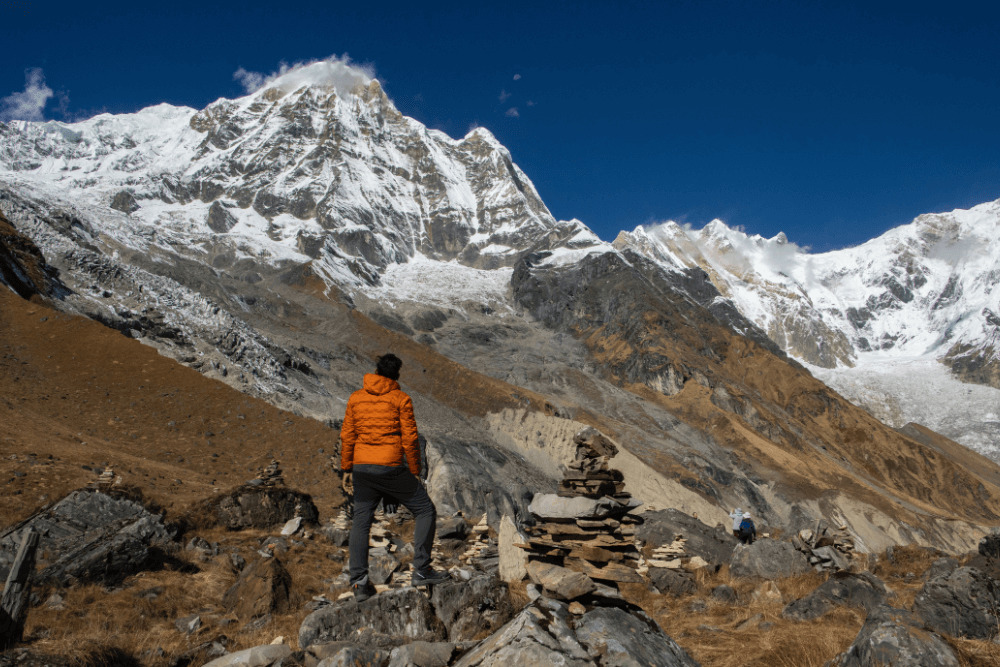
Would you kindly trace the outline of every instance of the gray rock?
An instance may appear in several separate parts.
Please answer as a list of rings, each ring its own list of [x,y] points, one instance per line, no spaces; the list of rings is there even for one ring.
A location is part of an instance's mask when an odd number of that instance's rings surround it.
[[[738,595],[735,590],[730,586],[724,584],[718,586],[713,589],[711,594],[712,598],[721,602],[732,604],[738,601]]]
[[[528,563],[528,574],[532,581],[556,598],[569,601],[583,596],[595,590],[596,586],[595,582],[587,575],[560,566],[539,561],[533,561]]]
[[[955,558],[947,557],[937,559],[933,562],[924,575],[925,580],[929,580],[941,576],[946,576],[959,567],[960,563]]]
[[[688,553],[699,556],[711,564],[716,566],[729,563],[738,540],[732,536],[731,531],[708,526],[696,518],[675,509],[669,509],[661,511],[647,512],[640,515],[645,522],[637,528],[637,537],[645,543],[655,545],[670,544],[676,535],[683,535],[686,541],[685,549]]]
[[[294,517],[286,522],[282,529],[280,534],[283,536],[293,536],[301,530],[303,523],[303,519],[300,517]]]
[[[794,548],[790,543],[766,538],[762,538],[749,545],[738,544],[733,551],[730,568],[731,574],[737,577],[758,577],[766,579],[775,579],[810,572],[811,568],[805,556]]]
[[[994,534],[983,536],[978,545],[978,553],[984,557],[1000,558],[1000,535]]]
[[[484,640],[454,663],[456,667],[549,667],[553,665],[568,667],[584,667],[594,665],[586,650],[579,642],[569,624],[570,615],[564,603],[542,597],[530,605],[494,634]]]
[[[354,667],[361,665],[368,667],[383,667],[388,664],[391,654],[389,650],[374,647],[359,645],[350,645],[342,648],[335,654],[320,661],[315,667]]]
[[[436,528],[436,536],[440,539],[458,539],[463,540],[467,537],[469,530],[468,524],[462,516],[453,516],[449,517],[438,518]]]
[[[891,665],[895,667],[956,667],[960,664],[954,652],[938,635],[924,630],[917,619],[908,612],[883,605],[869,613],[864,625],[849,649],[831,662],[834,667],[871,667],[875,665]]]
[[[443,623],[437,617],[426,595],[414,588],[386,591],[360,603],[350,599],[343,600],[332,606],[322,608],[308,615],[300,626],[299,645],[302,650],[316,643],[320,643],[349,640],[367,646],[387,647],[402,644],[408,640],[443,641],[447,638],[447,631]]]
[[[187,634],[191,634],[197,631],[202,626],[202,620],[200,615],[194,614],[175,620],[174,624],[178,631]]]
[[[388,667],[446,667],[450,662],[456,650],[456,644],[444,642],[430,643],[420,641],[397,647],[392,650]]]
[[[241,621],[247,621],[276,612],[283,612],[289,609],[290,604],[291,576],[280,561],[274,557],[255,561],[243,569],[236,581],[223,595],[222,602],[227,611],[234,613]]]
[[[162,517],[146,510],[141,503],[95,491],[79,490],[71,493],[54,505],[0,534],[0,578],[5,578],[16,555],[22,529],[31,528],[40,534],[38,552],[49,556],[39,563],[41,570],[33,576],[36,581],[64,587],[77,582],[95,582],[110,586],[116,585],[129,575],[160,565],[164,557],[163,549],[173,541],[176,532],[164,524]]]
[[[323,525],[320,530],[321,534],[329,540],[335,546],[344,547],[349,546],[350,528],[344,529],[336,528],[331,522]]]
[[[631,504],[622,504],[611,498],[602,498],[594,499],[582,497],[564,497],[553,494],[535,494],[528,508],[532,515],[544,520],[595,519],[617,518],[627,513],[635,507]]]
[[[527,538],[518,528],[509,515],[504,515],[501,520],[498,535],[498,557],[499,577],[509,583],[522,581],[527,575],[527,551],[513,545],[526,543]]]
[[[495,576],[481,575],[464,582],[448,582],[434,586],[431,595],[431,601],[436,615],[446,627],[449,640],[453,642],[471,640],[491,633],[509,621],[517,611],[510,599],[508,587]]]
[[[814,619],[827,613],[837,606],[854,606],[863,608],[869,612],[885,603],[887,594],[884,584],[868,571],[856,574],[843,572],[833,573],[828,580],[806,596],[787,605],[782,614],[785,618],[802,621]]]
[[[275,665],[290,655],[292,651],[288,645],[283,644],[259,646],[226,655],[216,659],[204,665],[204,667],[267,667],[271,665]]]
[[[127,214],[137,211],[140,207],[132,193],[122,190],[115,194],[110,203],[111,208],[118,210]]]
[[[224,527],[230,530],[238,530],[248,528],[266,529],[289,521],[296,517],[297,508],[304,523],[315,524],[318,520],[318,512],[310,496],[282,486],[269,487],[265,486],[255,486],[248,483],[236,488],[227,494],[210,498],[195,508],[190,514],[189,519],[194,526],[199,528]]]
[[[369,557],[369,577],[371,582],[376,585],[386,584],[391,580],[392,576],[400,567],[400,561],[391,554],[387,553],[373,554]]]
[[[831,567],[837,570],[847,570],[850,565],[849,561],[841,553],[831,546],[824,546],[812,550],[812,554],[819,559],[822,564],[826,567]]]
[[[650,568],[649,573],[649,577],[656,588],[661,594],[676,596],[692,593],[696,591],[697,587],[693,578],[690,574],[685,571],[681,571],[665,568]]]
[[[1000,601],[1000,583],[978,569],[967,567],[962,567],[928,580],[914,602],[913,610],[929,627],[937,632],[977,639],[988,639],[996,636],[998,632]]]
[[[662,631],[656,623],[641,611],[631,613],[619,608],[597,608],[584,615],[576,625],[576,636],[587,649],[590,656],[602,666],[641,667],[689,667],[698,665],[681,647]]]

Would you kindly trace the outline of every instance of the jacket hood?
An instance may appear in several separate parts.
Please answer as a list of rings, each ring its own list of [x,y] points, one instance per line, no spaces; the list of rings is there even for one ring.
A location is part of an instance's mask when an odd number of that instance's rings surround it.
[[[375,374],[364,374],[363,389],[371,394],[379,396],[399,389],[399,385],[397,381]]]

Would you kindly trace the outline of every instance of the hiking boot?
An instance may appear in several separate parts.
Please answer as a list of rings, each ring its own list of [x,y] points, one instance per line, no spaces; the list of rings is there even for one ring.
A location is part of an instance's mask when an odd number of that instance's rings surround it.
[[[414,572],[412,576],[412,585],[420,587],[443,583],[451,580],[450,574],[436,571],[431,569],[422,572],[418,571]]]
[[[352,592],[356,602],[361,602],[370,598],[377,592],[370,582],[366,581],[364,583],[352,584]]]

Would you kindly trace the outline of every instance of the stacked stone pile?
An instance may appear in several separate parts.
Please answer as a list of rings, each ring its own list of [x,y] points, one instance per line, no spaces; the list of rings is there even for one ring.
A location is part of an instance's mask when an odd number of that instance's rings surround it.
[[[481,570],[485,570],[498,567],[499,555],[496,541],[490,538],[486,514],[484,514],[479,523],[472,528],[472,539],[466,551],[458,557],[460,561]]]
[[[273,458],[269,465],[262,469],[257,475],[257,479],[261,481],[264,486],[271,487],[282,485],[284,484],[283,475],[278,461]]]
[[[792,538],[792,543],[796,549],[807,555],[810,563],[817,572],[846,570],[850,569],[852,560],[855,556],[855,543],[846,526],[832,527],[822,520],[817,522],[815,529],[804,529]]]
[[[608,460],[618,452],[614,444],[594,429],[588,428],[575,436],[576,456],[557,494],[536,494],[528,508],[538,524],[526,528],[527,542],[517,545],[528,552],[528,560],[558,565],[605,582],[639,582],[643,579],[637,570],[640,564],[640,555],[634,539],[636,525],[643,521],[632,513],[639,505],[622,488],[620,471],[608,469]]]
[[[580,497],[597,498],[606,496],[623,499],[627,499],[631,496],[625,492],[622,472],[609,467],[610,459],[617,454],[617,447],[599,432],[592,428],[588,428],[576,435],[573,440],[577,447],[574,461],[568,464],[564,477],[559,486],[558,495],[566,497]]]
[[[104,492],[108,491],[115,485],[121,483],[120,475],[117,480],[113,469],[110,465],[107,465],[98,477],[98,479],[90,486]]]

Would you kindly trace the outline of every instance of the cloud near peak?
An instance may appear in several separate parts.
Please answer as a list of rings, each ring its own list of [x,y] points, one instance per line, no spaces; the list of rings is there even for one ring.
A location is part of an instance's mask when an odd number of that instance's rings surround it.
[[[241,66],[234,72],[233,79],[239,82],[248,94],[268,86],[275,86],[287,91],[294,90],[304,85],[326,86],[335,88],[339,95],[349,94],[358,85],[368,85],[375,77],[374,67],[369,64],[355,64],[348,55],[338,56],[334,55],[325,59],[291,64],[281,62],[277,71],[267,74],[247,70]]]
[[[0,120],[5,122],[14,120],[35,121],[44,121],[44,109],[49,99],[54,96],[53,90],[45,84],[42,68],[27,68],[25,72],[25,87],[23,91],[13,93],[0,99]]]

